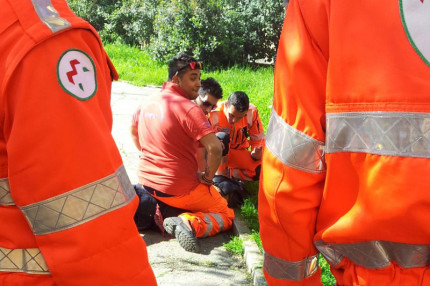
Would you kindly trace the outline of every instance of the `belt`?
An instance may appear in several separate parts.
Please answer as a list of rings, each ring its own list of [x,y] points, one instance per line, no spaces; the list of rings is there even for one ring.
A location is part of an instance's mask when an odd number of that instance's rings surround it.
[[[154,196],[161,197],[174,197],[174,195],[164,193],[156,190],[152,188],[147,186],[143,186],[143,189],[147,191],[150,194]]]

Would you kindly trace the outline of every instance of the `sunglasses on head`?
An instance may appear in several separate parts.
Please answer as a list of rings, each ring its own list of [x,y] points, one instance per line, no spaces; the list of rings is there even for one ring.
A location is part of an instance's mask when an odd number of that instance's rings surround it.
[[[203,100],[204,99],[200,96],[199,95],[200,99],[200,100],[205,107],[211,107],[211,111],[212,110],[216,109],[217,105],[215,103],[215,105],[207,101]]]
[[[192,70],[199,69],[201,70],[202,69],[202,65],[201,62],[197,61],[193,61],[189,63],[181,68],[178,69],[175,74],[177,75],[179,72],[187,68],[188,67]]]

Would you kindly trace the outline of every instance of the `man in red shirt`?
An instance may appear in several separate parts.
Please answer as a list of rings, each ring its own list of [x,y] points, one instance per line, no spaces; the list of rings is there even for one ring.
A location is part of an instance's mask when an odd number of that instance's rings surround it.
[[[171,217],[164,220],[164,228],[170,234],[174,235],[185,250],[199,253],[200,247],[197,237],[204,237],[211,236],[231,228],[234,217],[234,211],[228,208],[226,200],[218,193],[212,185],[212,179],[220,163],[222,148],[207,118],[199,106],[191,101],[197,98],[200,87],[200,76],[201,64],[192,57],[182,54],[174,58],[169,64],[169,79],[163,86],[162,93],[147,99],[139,108],[134,115],[131,131],[135,144],[141,151],[138,175],[140,184],[155,198],[173,207],[190,210],[176,217]],[[198,142],[203,145],[207,153],[207,164],[204,172],[198,171],[197,154]]]

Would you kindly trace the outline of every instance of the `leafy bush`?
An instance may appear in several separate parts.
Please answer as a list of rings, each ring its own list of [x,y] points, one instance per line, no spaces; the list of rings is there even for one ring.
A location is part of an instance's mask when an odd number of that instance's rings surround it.
[[[79,16],[85,19],[92,24],[97,31],[103,31],[105,25],[108,21],[109,16],[114,11],[121,6],[121,2],[114,0],[84,0],[86,1],[78,0],[68,0],[69,7]]]
[[[171,1],[163,0],[160,4],[154,25],[155,34],[151,42],[151,51],[156,59],[166,61],[179,52],[186,52],[204,60],[209,66],[230,66],[264,58],[270,60],[274,57],[281,29],[284,13],[283,4],[277,0],[262,1],[254,0],[222,0],[200,1],[195,0],[187,1],[175,0]]]
[[[284,17],[284,7],[282,1],[276,0],[267,0],[263,1],[259,0],[243,0],[237,1],[233,0],[232,3],[236,3],[234,9],[235,13],[240,17],[236,21],[237,35],[242,35],[244,53],[249,57],[248,60],[253,61],[260,59],[272,60],[275,55]]]
[[[220,52],[220,47],[223,43],[223,31],[224,27],[222,13],[222,7],[219,1],[203,1],[193,0],[189,1],[173,0],[163,0],[160,4],[155,20],[154,25],[155,34],[151,41],[150,50],[156,59],[166,61],[170,59],[175,55],[181,52],[192,54],[198,58],[203,59],[206,64],[219,65],[227,61],[229,57],[226,52]]]
[[[77,14],[90,22],[99,32],[105,42],[117,42],[140,47],[148,47],[153,58],[165,62],[180,52],[185,52],[193,55],[202,60],[206,66],[219,67],[231,66],[247,63],[263,58],[270,61],[274,57],[281,29],[284,13],[284,8],[281,0],[208,0],[204,1],[194,0],[124,0],[120,1],[110,0],[69,0],[69,5]]]
[[[108,42],[114,42],[119,41],[129,45],[141,47],[145,47],[149,45],[151,37],[154,35],[154,28],[153,24],[160,0],[148,0],[142,1],[128,0],[124,0],[121,7],[113,12],[108,18],[108,22],[101,34],[104,40]]]

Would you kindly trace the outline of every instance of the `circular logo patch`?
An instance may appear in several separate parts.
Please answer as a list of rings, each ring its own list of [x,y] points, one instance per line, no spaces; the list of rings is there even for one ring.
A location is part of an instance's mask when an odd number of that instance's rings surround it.
[[[420,57],[424,60],[426,64],[430,66],[430,35],[429,31],[430,25],[430,0],[400,0],[400,7],[403,25],[408,37],[410,42]]]
[[[86,100],[92,97],[95,93],[97,89],[96,76],[96,71],[94,63],[90,57],[84,51],[72,49],[73,50],[67,50],[60,58],[57,65],[57,75],[59,83],[64,90],[71,95],[81,100]]]

